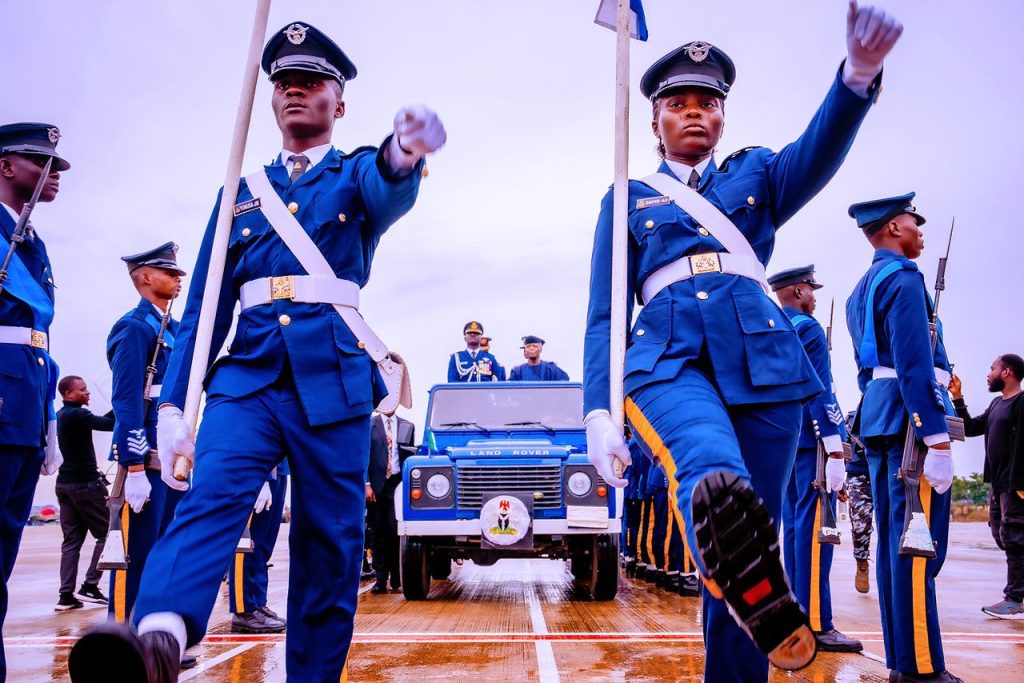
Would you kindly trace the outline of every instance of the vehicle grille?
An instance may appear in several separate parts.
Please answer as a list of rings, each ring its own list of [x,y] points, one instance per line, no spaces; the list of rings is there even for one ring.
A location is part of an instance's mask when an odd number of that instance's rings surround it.
[[[490,493],[523,493],[532,495],[540,491],[543,495],[541,499],[534,498],[534,509],[555,509],[561,506],[562,473],[560,465],[542,465],[538,466],[461,466],[457,468],[457,508],[462,509],[478,510],[482,508],[484,495]]]

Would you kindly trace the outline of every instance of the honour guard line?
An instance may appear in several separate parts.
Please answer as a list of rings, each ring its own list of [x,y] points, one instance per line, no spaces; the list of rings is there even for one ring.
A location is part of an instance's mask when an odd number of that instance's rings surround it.
[[[68,662],[72,680],[174,681],[184,649],[202,640],[221,580],[262,486],[280,461],[287,459],[293,484],[286,668],[289,680],[336,681],[342,676],[352,635],[363,541],[364,479],[368,461],[371,411],[389,394],[384,376],[401,378],[398,366],[358,313],[358,291],[367,282],[373,255],[384,232],[415,204],[426,156],[445,144],[446,131],[435,113],[422,105],[400,110],[380,147],[362,147],[345,154],[330,145],[334,124],[345,115],[344,90],[357,74],[355,64],[328,36],[306,22],[294,22],[273,33],[263,52],[262,65],[274,86],[271,104],[282,135],[282,149],[272,164],[242,180],[239,185],[225,263],[212,262],[217,205],[203,241],[160,397],[157,439],[164,483],[176,489],[188,486],[174,477],[174,459],[196,460],[190,493],[183,498],[169,527],[150,552],[132,617],[132,626],[108,623],[89,632],[73,646]],[[241,310],[230,352],[213,365],[205,379],[207,400],[201,429],[194,447],[182,412],[192,363],[208,361],[194,358],[201,306],[214,308],[210,361],[226,339],[236,301]],[[204,301],[204,282],[223,268],[223,281],[212,301]]]

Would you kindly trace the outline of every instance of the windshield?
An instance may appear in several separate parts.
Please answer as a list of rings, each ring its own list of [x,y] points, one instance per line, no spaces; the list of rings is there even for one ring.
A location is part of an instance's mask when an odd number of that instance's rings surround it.
[[[434,390],[430,426],[433,431],[464,430],[484,431],[583,429],[582,418],[583,391],[580,385],[556,386],[531,386],[528,382],[516,385],[494,388],[483,385],[479,388],[438,388]]]

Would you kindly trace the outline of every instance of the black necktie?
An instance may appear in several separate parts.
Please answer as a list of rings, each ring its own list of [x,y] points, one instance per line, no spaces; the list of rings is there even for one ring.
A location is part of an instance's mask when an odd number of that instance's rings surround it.
[[[292,155],[287,159],[294,164],[289,179],[290,183],[294,183],[305,171],[310,160],[304,155]]]
[[[698,189],[700,180],[700,176],[696,170],[692,168],[687,184],[691,189],[696,190]]]

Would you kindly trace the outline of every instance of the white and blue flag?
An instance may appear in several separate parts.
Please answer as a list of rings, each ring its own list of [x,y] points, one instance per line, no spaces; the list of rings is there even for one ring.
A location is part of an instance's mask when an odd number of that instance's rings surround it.
[[[641,0],[630,0],[630,37],[645,42],[648,38],[646,22]],[[595,19],[595,23],[615,31],[616,29],[617,0],[601,0]]]

